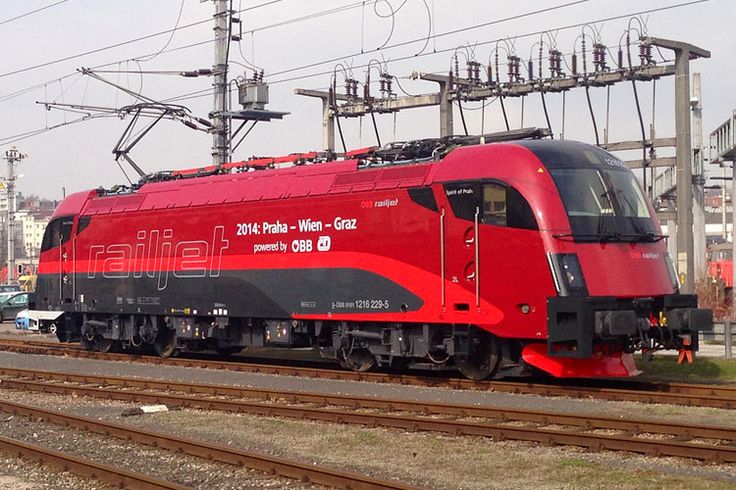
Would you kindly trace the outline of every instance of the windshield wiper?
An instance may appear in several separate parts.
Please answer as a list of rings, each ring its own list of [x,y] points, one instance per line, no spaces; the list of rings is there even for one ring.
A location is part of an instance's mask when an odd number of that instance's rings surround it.
[[[621,242],[627,236],[612,232],[610,233],[595,233],[581,234],[577,233],[563,234],[557,234],[552,236],[555,238],[571,238],[576,241],[593,242],[605,243],[610,242]]]
[[[566,234],[557,234],[552,236],[555,238],[571,238],[576,241],[581,242],[595,242],[599,243],[618,242],[638,243],[641,242],[657,242],[667,237],[664,235],[659,235],[651,232],[631,234],[624,234],[613,232],[609,233],[598,233],[578,234],[574,233]]]

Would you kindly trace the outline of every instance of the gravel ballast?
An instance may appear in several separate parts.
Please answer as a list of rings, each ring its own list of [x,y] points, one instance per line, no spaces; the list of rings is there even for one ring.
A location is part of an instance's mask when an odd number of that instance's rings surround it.
[[[65,397],[3,390],[0,383],[0,396],[13,401],[163,432],[253,450],[310,463],[321,464],[433,488],[446,489],[512,488],[530,486],[540,489],[585,488],[674,488],[703,489],[736,487],[736,465],[711,465],[675,458],[653,458],[623,453],[603,452],[593,453],[570,447],[547,447],[528,443],[426,433],[417,433],[314,422],[186,410],[121,418],[121,413],[135,405],[71,396]],[[693,423],[736,426],[736,411],[583,399],[457,390],[348,381],[315,379],[192,368],[9,353],[0,351],[0,366],[91,374],[336,394],[350,394],[397,399],[603,415]],[[250,487],[301,488],[304,484],[233,468],[194,460],[185,464],[180,456],[135,445],[137,450],[119,441],[106,441],[101,436],[71,435],[76,430],[48,427],[39,433],[33,421],[26,428],[47,441],[78,441],[78,446],[104,457],[140,465],[141,458],[130,455],[143,454],[161,475],[175,474],[180,466],[185,469],[179,477],[200,488],[248,488],[248,476],[256,483]],[[70,486],[49,486],[40,475],[57,475],[48,482],[62,482],[59,472],[11,458],[4,459],[15,462],[0,470],[0,488],[14,488],[100,488],[66,473]],[[246,473],[239,486],[231,486],[238,478],[208,479],[205,474],[220,471],[229,476],[240,470]],[[10,421],[8,427],[18,431],[24,424]],[[0,412],[0,421],[9,418]]]

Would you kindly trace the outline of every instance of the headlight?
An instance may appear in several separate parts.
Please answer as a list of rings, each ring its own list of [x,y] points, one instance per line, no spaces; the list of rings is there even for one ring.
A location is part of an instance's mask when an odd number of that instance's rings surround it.
[[[588,292],[587,288],[580,264],[576,254],[548,254],[548,259],[557,291],[560,296],[587,296]]]

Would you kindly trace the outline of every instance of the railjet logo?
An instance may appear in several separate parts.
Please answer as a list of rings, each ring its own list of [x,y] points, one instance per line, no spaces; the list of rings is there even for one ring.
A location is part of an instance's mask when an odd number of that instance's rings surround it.
[[[180,241],[174,242],[172,229],[156,230],[158,229],[137,231],[135,243],[119,243],[107,245],[92,245],[89,250],[88,279],[94,279],[99,272],[105,278],[113,279],[138,278],[148,277],[157,280],[158,291],[167,288],[169,273],[178,278],[220,277],[223,251],[229,247],[229,240],[224,238],[224,226],[214,227],[211,241],[202,240]]]

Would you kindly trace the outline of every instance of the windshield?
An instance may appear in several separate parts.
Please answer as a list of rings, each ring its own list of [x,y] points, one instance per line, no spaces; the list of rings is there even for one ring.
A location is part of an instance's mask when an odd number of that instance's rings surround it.
[[[661,239],[650,214],[646,200],[634,176],[630,171],[623,169],[559,168],[550,172],[558,188],[570,221],[573,239],[584,241],[648,241]]]

